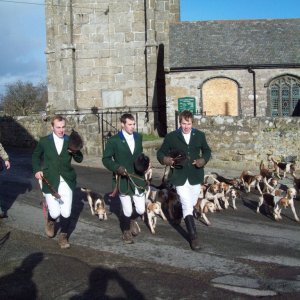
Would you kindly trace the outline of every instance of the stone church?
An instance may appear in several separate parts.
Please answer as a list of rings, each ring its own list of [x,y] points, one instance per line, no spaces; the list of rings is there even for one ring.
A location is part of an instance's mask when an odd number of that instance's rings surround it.
[[[113,113],[128,111],[140,113],[140,131],[149,132],[154,129],[161,135],[175,127],[175,111],[189,109],[200,115],[211,116],[221,115],[228,116],[292,116],[300,98],[300,19],[284,19],[192,22],[180,22],[180,0],[46,0],[46,19],[48,86],[49,107],[52,111],[69,114],[76,113],[84,114],[109,112]]]

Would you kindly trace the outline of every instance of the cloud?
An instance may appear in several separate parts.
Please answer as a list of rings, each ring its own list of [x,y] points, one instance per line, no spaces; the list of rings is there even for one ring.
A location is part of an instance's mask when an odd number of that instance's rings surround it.
[[[23,3],[10,3],[0,2],[0,32],[1,36],[0,59],[0,93],[4,92],[6,84],[14,82],[18,80],[27,81],[38,83],[46,80],[46,58],[44,53],[46,45],[45,28],[45,9],[44,5],[35,5]],[[44,1],[31,1],[30,3],[44,4]]]

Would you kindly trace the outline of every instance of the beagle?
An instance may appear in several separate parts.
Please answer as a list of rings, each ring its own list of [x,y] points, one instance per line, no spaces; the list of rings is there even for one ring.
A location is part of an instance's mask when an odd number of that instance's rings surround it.
[[[98,215],[99,220],[107,220],[107,212],[104,200],[102,196],[101,195],[94,192],[89,189],[85,188],[81,188],[81,191],[85,193],[86,193],[88,202],[89,204],[92,215]]]

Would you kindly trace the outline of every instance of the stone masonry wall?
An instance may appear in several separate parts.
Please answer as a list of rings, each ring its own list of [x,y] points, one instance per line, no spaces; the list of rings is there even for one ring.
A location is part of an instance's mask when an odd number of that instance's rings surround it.
[[[212,158],[208,165],[210,167],[236,169],[245,169],[256,170],[261,160],[266,161],[268,153],[278,158],[284,158],[288,156],[296,156],[300,158],[300,117],[286,118],[271,118],[259,117],[255,118],[249,117],[244,118],[236,117],[199,117],[195,116],[194,127],[198,128],[206,133],[208,143],[212,149]],[[5,145],[19,147],[33,147],[39,138],[51,132],[50,121],[44,122],[40,116],[33,116],[29,117],[9,118],[0,118],[0,141]],[[84,139],[84,147],[83,152],[90,156],[101,157],[102,149],[102,142],[98,127],[97,118],[93,115],[79,115],[77,116],[67,116],[67,134],[73,128],[78,131]],[[150,156],[155,165],[157,164],[156,157],[156,151],[162,143],[162,138],[152,142],[144,142],[144,150],[146,154]]]
[[[54,4],[58,1],[46,0],[46,22],[47,44],[46,54],[48,77],[48,96],[50,108],[54,111],[69,112],[80,111],[85,113],[94,106],[104,110],[128,107],[142,108],[151,107],[156,97],[155,84],[157,69],[157,49],[160,44],[165,45],[165,53],[166,65],[168,60],[168,42],[169,22],[179,21],[179,0],[93,0],[89,1],[79,0],[60,0],[58,5]]]
[[[212,70],[188,72],[176,72],[167,74],[166,79],[167,111],[169,130],[174,129],[175,110],[178,110],[177,98],[186,97],[196,97],[196,109],[200,111],[201,107],[202,87],[205,82],[211,78],[220,77],[224,77],[232,80],[236,82],[236,86],[238,97],[238,102],[239,116],[253,116],[254,111],[253,92],[253,85],[252,74],[246,69],[239,70]],[[261,117],[269,115],[268,98],[268,90],[266,85],[275,77],[288,74],[300,78],[300,69],[254,69],[256,78],[256,116]],[[224,98],[228,94],[224,90]]]

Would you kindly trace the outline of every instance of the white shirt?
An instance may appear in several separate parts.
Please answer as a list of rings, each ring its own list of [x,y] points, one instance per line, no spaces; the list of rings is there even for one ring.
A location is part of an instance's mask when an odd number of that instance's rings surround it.
[[[182,132],[184,138],[187,144],[189,144],[191,135],[191,130],[190,132],[186,134]]]
[[[64,139],[65,138],[61,138],[57,136],[57,135],[53,133],[53,135],[55,146],[58,154],[59,156],[61,152],[63,147]],[[65,181],[61,175],[60,178],[60,182],[64,182]]]
[[[132,134],[128,134],[126,131],[122,130],[123,136],[124,136],[127,143],[129,147],[132,154],[133,154],[135,146],[135,144],[134,135]]]
[[[60,154],[62,150],[64,141],[64,138],[62,138],[58,137],[54,132],[53,135],[53,136],[56,149],[58,154]]]

